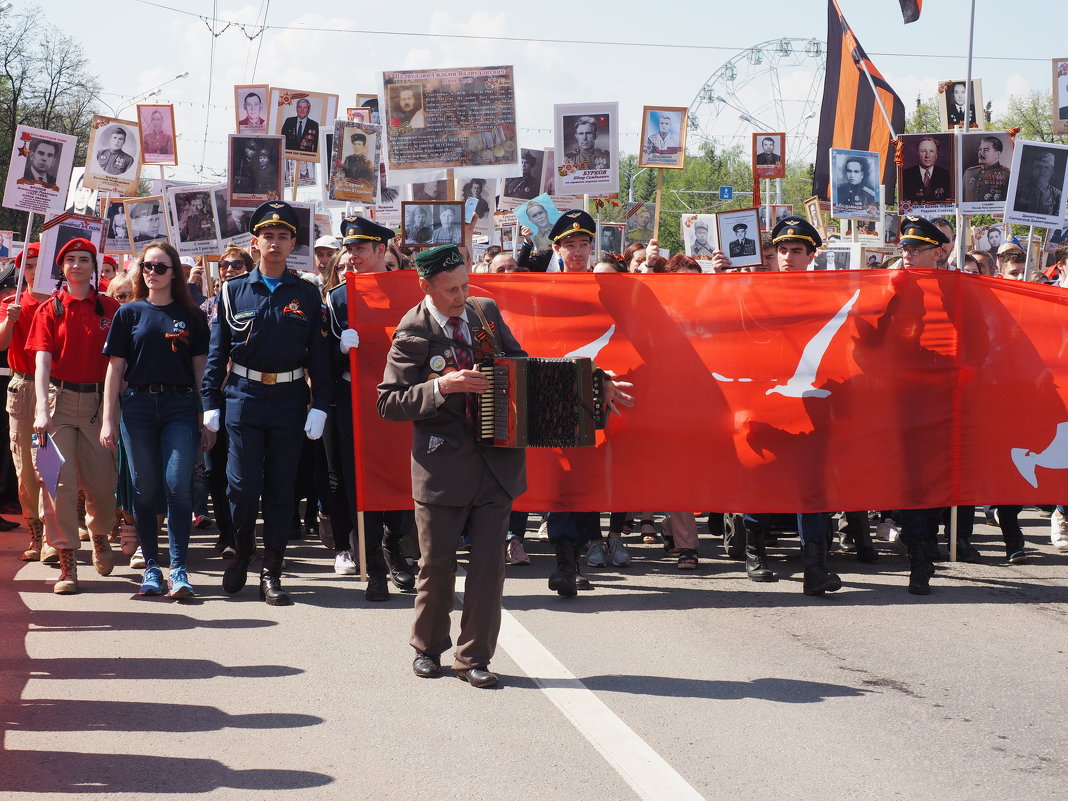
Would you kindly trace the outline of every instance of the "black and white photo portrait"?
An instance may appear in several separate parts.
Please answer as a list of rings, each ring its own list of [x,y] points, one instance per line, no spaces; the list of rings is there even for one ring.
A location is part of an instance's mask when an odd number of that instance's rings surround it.
[[[564,115],[563,120],[565,132],[565,157],[580,170],[605,170],[611,168],[611,152],[597,144],[603,128],[607,129],[608,120],[602,115]],[[603,131],[607,136],[607,130]]]
[[[953,173],[954,159],[953,134],[912,134],[903,136],[903,163],[900,168],[899,189],[899,202],[906,202],[913,205],[934,205],[941,206],[952,205],[955,201]]]
[[[612,103],[558,104],[554,105],[554,153],[555,161],[554,188],[557,195],[573,195],[618,192],[619,104]],[[647,142],[643,140],[639,160],[645,157],[644,146]],[[685,151],[680,149],[678,154],[681,158]],[[652,132],[646,133],[646,140]]]
[[[521,148],[521,155],[520,164],[522,172],[521,176],[505,179],[503,196],[519,200],[529,200],[540,194],[540,185],[544,153],[540,150]]]
[[[1049,228],[1060,228],[1065,218],[1065,193],[1068,189],[1068,146],[1017,140],[1013,158],[1012,172],[1009,188],[1009,200],[1005,217],[1006,221]]]
[[[427,202],[448,200],[448,181],[444,179],[416,183],[411,185],[411,199],[414,201],[420,201]]]
[[[754,133],[752,137],[752,164],[755,177],[764,178],[778,178],[785,177],[785,133]]]
[[[681,219],[681,224],[685,255],[698,260],[710,261],[718,247],[716,222],[715,215],[703,215],[684,215]]]
[[[1011,135],[1004,132],[977,132],[962,134],[960,139],[961,149],[961,193],[962,211],[968,214],[985,213],[1000,213],[1007,198],[1013,147]]]
[[[126,210],[127,224],[134,250],[140,250],[145,244],[155,241],[168,239],[168,235],[162,195],[156,197],[128,199],[123,201]]]
[[[832,216],[842,218],[866,218],[877,219],[879,201],[878,184],[880,173],[879,154],[874,152],[840,149],[831,149],[832,177],[831,196]]]
[[[269,200],[277,200],[282,196],[284,174],[283,169],[283,137],[263,135],[244,136],[231,134],[229,138],[229,178],[230,205],[240,207],[254,207]]]
[[[624,249],[623,245],[624,229],[624,225],[613,223],[598,223],[598,253],[603,254],[610,253],[621,254]]]
[[[985,127],[986,120],[982,97],[982,86],[981,79],[976,78],[972,80],[972,96],[969,101],[966,81],[962,79],[942,81],[938,86],[938,109],[942,130],[951,130],[964,124],[965,130]]]
[[[758,244],[760,238],[757,208],[717,213],[716,218],[719,247],[730,258],[733,267],[737,268],[761,264],[762,254]]]
[[[93,117],[85,167],[85,184],[90,188],[121,193],[130,196],[136,194],[140,168],[141,145],[138,124],[132,121],[120,120],[97,115]]]
[[[403,237],[406,244],[420,245],[463,244],[462,204],[458,202],[404,202],[403,207]]]

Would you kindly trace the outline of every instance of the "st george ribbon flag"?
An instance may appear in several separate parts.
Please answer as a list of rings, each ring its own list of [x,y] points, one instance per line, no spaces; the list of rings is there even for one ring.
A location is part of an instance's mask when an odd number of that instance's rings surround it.
[[[528,449],[529,490],[515,506],[527,510],[684,509],[698,511],[787,512],[911,508],[980,503],[1054,503],[1068,497],[1068,333],[1067,294],[1064,289],[947,271],[851,271],[707,275],[472,274],[472,295],[493,297],[522,347],[534,357],[592,356],[597,365],[635,383],[635,406],[611,417],[592,448]],[[357,464],[365,476],[364,509],[410,508],[411,426],[381,420],[374,405],[393,331],[403,314],[423,297],[410,272],[352,275],[349,285],[351,323],[359,332],[359,392],[354,404],[362,418],[363,448]]]
[[[907,24],[918,20],[922,10],[922,0],[899,0],[904,21]]]
[[[831,176],[830,149],[837,148],[877,152],[881,154],[883,173],[879,182],[885,185],[887,202],[892,202],[896,183],[896,166],[891,149],[892,129],[885,123],[888,116],[893,124],[893,132],[899,135],[904,131],[905,116],[904,105],[865,52],[843,15],[835,0],[828,0],[827,62],[817,146],[813,193],[828,201]]]

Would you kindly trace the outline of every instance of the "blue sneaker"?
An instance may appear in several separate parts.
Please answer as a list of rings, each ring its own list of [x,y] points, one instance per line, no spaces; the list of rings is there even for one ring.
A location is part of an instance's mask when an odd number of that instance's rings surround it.
[[[167,594],[168,598],[178,599],[185,598],[194,597],[195,593],[188,579],[188,574],[185,566],[178,566],[171,569],[169,573],[169,578],[170,590]]]
[[[159,596],[162,592],[162,587],[163,579],[162,572],[158,566],[156,560],[149,560],[139,590],[139,594],[143,596],[148,595]]]

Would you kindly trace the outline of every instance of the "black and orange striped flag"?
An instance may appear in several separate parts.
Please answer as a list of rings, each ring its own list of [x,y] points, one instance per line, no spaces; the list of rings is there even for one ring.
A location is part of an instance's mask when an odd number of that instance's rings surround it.
[[[906,24],[917,21],[922,11],[922,0],[900,0],[901,11]]]
[[[905,115],[903,103],[865,53],[841,12],[836,0],[829,0],[828,10],[827,62],[816,157],[813,193],[829,201],[830,151],[831,147],[878,152],[882,154],[883,176],[887,201],[892,203],[896,181],[896,168],[891,149],[892,134],[879,103],[893,122],[893,131],[898,135],[903,134]],[[865,66],[875,86],[875,93],[864,71]]]

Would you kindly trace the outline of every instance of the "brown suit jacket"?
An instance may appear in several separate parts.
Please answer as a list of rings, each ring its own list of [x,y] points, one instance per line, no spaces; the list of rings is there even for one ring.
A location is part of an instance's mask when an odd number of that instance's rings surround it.
[[[441,406],[435,403],[433,374],[440,374],[441,370],[431,370],[430,361],[438,356],[449,366],[456,366],[451,350],[452,340],[426,308],[429,300],[425,299],[404,315],[395,331],[382,382],[378,387],[377,409],[385,420],[414,422],[411,460],[412,496],[416,502],[449,506],[465,506],[474,498],[483,463],[492,472],[506,492],[513,499],[526,491],[525,451],[521,449],[483,447],[476,442],[474,432],[467,426],[465,416],[465,395],[458,393],[446,395]],[[504,321],[494,300],[479,298],[485,317],[493,328],[498,347],[507,356],[527,356]],[[467,304],[467,318],[476,346],[482,326],[470,300]]]

